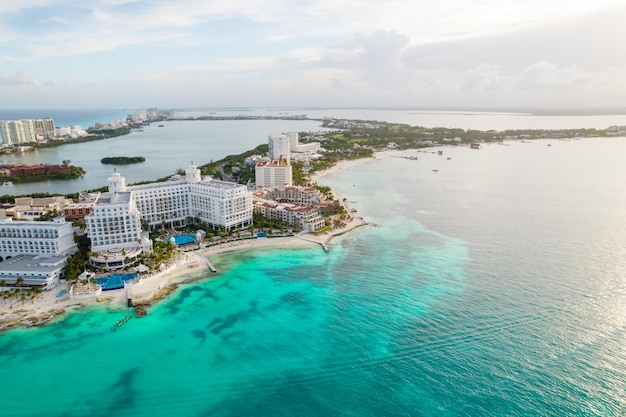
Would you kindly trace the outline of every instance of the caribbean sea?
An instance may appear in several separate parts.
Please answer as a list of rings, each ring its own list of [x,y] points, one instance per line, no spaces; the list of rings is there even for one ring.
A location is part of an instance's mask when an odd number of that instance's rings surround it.
[[[626,411],[626,169],[626,139],[625,138],[519,142],[481,146],[481,150],[442,146],[443,154],[416,151],[417,160],[394,158],[363,164],[323,178],[319,182],[330,187],[371,224],[332,240],[328,254],[318,248],[286,250],[251,250],[210,256],[219,273],[199,277],[150,309],[147,318],[131,319],[114,333],[110,327],[129,312],[125,307],[98,307],[74,312],[43,328],[16,329],[0,335],[0,394],[3,416],[125,416],[623,416]]]

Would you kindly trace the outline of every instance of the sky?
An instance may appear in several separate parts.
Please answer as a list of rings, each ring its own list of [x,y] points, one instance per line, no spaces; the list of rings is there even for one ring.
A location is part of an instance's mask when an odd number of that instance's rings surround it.
[[[519,109],[524,108],[626,108],[626,4],[619,0],[189,0],[21,0],[0,2],[0,109],[71,108],[110,108],[275,107],[378,107]]]

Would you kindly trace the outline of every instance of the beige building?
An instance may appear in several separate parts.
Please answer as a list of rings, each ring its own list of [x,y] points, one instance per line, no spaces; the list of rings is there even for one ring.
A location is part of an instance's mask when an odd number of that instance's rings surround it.
[[[292,186],[292,166],[284,159],[274,159],[268,162],[263,161],[256,164],[255,169],[255,179],[256,187],[287,187]]]
[[[253,204],[255,213],[258,213],[269,219],[278,220],[288,225],[294,225],[304,232],[315,232],[321,230],[325,227],[325,221],[315,209],[311,207],[298,206],[298,205],[265,200],[254,200]]]

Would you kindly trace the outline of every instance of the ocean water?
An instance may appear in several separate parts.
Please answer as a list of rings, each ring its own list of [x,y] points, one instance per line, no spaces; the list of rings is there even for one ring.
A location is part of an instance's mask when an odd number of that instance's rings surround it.
[[[55,126],[60,127],[77,125],[86,128],[94,125],[98,122],[108,122],[119,119],[125,120],[128,115],[134,113],[134,110],[124,109],[0,109],[0,120],[40,119],[47,118],[51,118],[55,121]]]
[[[394,158],[358,166],[321,179],[371,223],[332,241],[329,254],[318,248],[286,250],[251,250],[210,256],[219,272],[182,287],[168,299],[150,308],[147,318],[132,319],[114,333],[109,328],[128,312],[123,306],[83,309],[41,329],[16,329],[0,335],[0,394],[3,416],[436,416],[623,416],[626,412],[626,171],[626,139],[615,138],[488,145],[477,149],[443,147],[444,155],[417,151],[418,161]]]

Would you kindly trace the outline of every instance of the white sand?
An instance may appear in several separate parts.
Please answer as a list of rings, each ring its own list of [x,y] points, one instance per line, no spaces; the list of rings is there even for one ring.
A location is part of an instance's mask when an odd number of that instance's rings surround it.
[[[286,237],[248,239],[221,244],[194,251],[179,253],[179,259],[163,271],[143,278],[139,282],[132,284],[131,291],[133,302],[151,302],[154,297],[171,285],[184,282],[194,275],[206,277],[206,273],[209,269],[206,261],[212,254],[249,249],[272,248],[286,248],[320,246],[320,250],[334,237],[367,223],[360,217],[351,217],[345,227],[317,235],[308,234]],[[122,289],[102,292],[100,296],[83,299],[70,298],[68,293],[61,297],[57,297],[58,292],[63,289],[70,290],[64,281],[60,286],[42,294],[40,298],[33,302],[29,301],[23,304],[19,302],[0,302],[0,330],[18,325],[28,325],[42,323],[65,310],[78,308],[99,303],[126,306],[127,293],[126,289]]]
[[[373,158],[363,158],[352,160],[343,160],[325,170],[313,173],[311,176],[311,181],[316,182],[321,178],[325,176],[334,174],[353,167],[364,164],[374,162],[393,157],[403,158],[410,156],[418,156],[420,151],[413,149],[406,150],[387,150],[375,152]],[[422,148],[426,150],[431,148]]]

